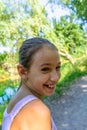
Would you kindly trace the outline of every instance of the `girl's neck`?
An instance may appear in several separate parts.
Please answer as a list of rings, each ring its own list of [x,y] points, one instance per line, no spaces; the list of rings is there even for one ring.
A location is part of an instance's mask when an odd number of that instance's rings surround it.
[[[42,96],[37,93],[28,87],[24,85],[22,85],[19,90],[18,90],[20,94],[22,94],[23,97],[30,95],[33,95],[40,99],[42,99]]]

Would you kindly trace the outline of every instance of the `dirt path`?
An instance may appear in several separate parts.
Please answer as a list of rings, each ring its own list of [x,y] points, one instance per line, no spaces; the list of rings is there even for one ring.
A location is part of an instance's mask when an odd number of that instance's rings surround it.
[[[47,106],[48,105],[51,110],[53,118],[57,126],[57,129],[60,130],[87,130],[87,76],[85,76],[81,78],[72,85],[68,91],[64,93],[62,97],[60,98],[57,96],[54,97],[54,99],[49,99],[49,97],[46,101]]]

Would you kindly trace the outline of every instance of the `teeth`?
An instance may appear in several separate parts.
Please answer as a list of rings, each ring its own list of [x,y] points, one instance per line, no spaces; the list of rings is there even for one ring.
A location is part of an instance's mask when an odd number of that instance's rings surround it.
[[[54,88],[54,85],[49,84],[45,85],[47,84],[44,85],[50,88]]]
[[[49,85],[50,88],[53,88],[53,86]]]

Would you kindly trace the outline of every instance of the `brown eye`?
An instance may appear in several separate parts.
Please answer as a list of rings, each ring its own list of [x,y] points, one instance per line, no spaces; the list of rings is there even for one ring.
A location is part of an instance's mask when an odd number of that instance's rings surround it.
[[[44,68],[42,69],[40,70],[44,72],[49,72],[51,70],[48,68]]]
[[[61,66],[57,66],[56,69],[58,72],[60,70]]]

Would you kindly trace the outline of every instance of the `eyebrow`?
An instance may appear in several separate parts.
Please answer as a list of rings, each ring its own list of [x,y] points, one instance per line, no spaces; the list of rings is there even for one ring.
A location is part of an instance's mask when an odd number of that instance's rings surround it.
[[[40,65],[41,67],[46,66],[50,66],[52,64],[48,63],[45,63]],[[58,65],[61,65],[61,62],[58,62]]]
[[[40,65],[41,67],[44,66],[49,66],[51,64],[49,63],[45,63]]]

